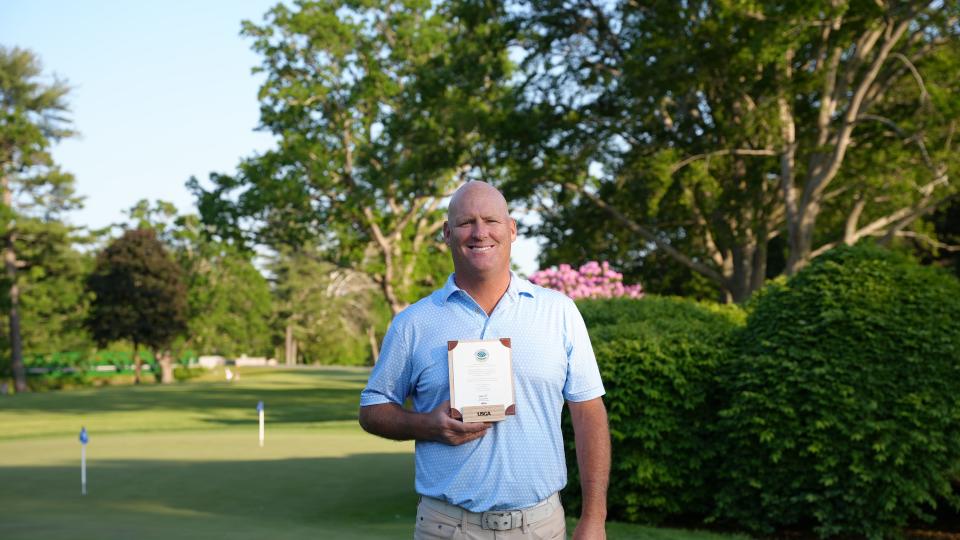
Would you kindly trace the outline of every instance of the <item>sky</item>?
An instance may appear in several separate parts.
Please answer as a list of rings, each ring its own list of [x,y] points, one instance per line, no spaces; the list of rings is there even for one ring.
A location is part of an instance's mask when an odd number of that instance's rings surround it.
[[[126,220],[126,211],[142,199],[172,201],[182,214],[196,212],[194,201],[184,183],[192,176],[205,180],[211,172],[232,173],[241,159],[273,147],[272,135],[256,131],[259,114],[257,93],[264,76],[251,74],[260,57],[250,49],[251,41],[239,35],[241,20],[259,22],[277,0],[169,0],[162,2],[87,0],[0,0],[0,46],[30,49],[40,57],[45,76],[62,78],[72,88],[68,96],[73,123],[80,136],[60,142],[53,150],[55,161],[76,177],[76,189],[85,199],[83,208],[68,215],[68,222],[96,229]],[[526,275],[536,270],[537,243],[531,239],[520,239],[514,246],[513,261]]]

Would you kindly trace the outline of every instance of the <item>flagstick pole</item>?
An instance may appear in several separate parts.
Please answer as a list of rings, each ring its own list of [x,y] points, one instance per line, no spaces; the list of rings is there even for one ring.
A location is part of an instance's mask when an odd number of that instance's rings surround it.
[[[262,408],[259,412],[259,446],[263,448],[264,442],[264,411]]]
[[[86,470],[86,460],[85,451],[86,445],[82,443],[81,448],[81,481],[82,487],[81,494],[85,496],[87,491]]]

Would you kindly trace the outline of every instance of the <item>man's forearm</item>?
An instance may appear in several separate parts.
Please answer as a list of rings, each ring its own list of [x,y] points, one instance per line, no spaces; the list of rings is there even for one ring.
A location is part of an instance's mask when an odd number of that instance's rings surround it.
[[[359,420],[362,428],[369,433],[386,438],[396,440],[422,440],[427,438],[424,432],[423,414],[407,410],[394,403],[376,405],[361,407]]]
[[[389,403],[360,407],[359,419],[361,427],[369,433],[394,440],[407,440],[432,441],[452,445],[459,445],[483,436],[491,424],[483,423],[466,424],[449,416],[449,401],[445,401],[428,413],[419,413],[407,410],[394,403]]]
[[[611,458],[611,445],[606,410],[601,398],[597,399],[579,403],[569,403],[574,430],[577,458],[579,469],[583,504],[581,519],[606,520],[606,500]]]

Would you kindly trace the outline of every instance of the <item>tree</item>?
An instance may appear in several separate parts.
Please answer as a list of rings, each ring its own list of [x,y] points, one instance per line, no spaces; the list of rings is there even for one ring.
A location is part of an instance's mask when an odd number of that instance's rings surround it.
[[[949,269],[955,275],[960,279],[960,199],[954,198],[946,205],[938,209],[929,216],[915,224],[910,230],[904,231],[901,243],[919,259],[922,263],[935,265]]]
[[[154,230],[162,243],[169,249],[182,270],[187,291],[187,332],[183,347],[199,350],[203,353],[236,356],[243,354],[257,356],[270,354],[276,332],[272,331],[270,325],[273,310],[270,286],[267,280],[252,263],[253,254],[242,250],[235,246],[209,238],[197,215],[178,215],[176,207],[170,202],[141,200],[127,212],[132,223],[137,228]]]
[[[41,78],[41,66],[35,55],[27,50],[0,48],[0,164],[0,232],[5,270],[5,298],[8,308],[9,335],[11,366],[17,391],[27,391],[21,332],[21,290],[18,272],[22,262],[18,258],[23,221],[35,215],[45,222],[55,221],[59,213],[79,204],[72,190],[73,177],[56,167],[50,154],[51,144],[73,134],[66,117],[67,107],[65,99],[69,87],[57,78],[48,83]]]
[[[242,355],[265,356],[271,354],[274,338],[277,333],[270,326],[273,310],[273,300],[268,281],[252,263],[249,255],[228,246],[213,245],[203,245],[204,252],[181,262],[185,267],[188,292],[188,335],[185,346],[207,353],[234,357]]]
[[[84,289],[84,283],[93,266],[93,255],[76,247],[90,244],[92,239],[85,233],[59,222],[22,218],[18,219],[18,278],[20,285],[20,306],[22,348],[25,360],[33,356],[69,351],[84,351],[92,349],[94,344],[84,325],[91,295]],[[6,357],[11,349],[8,335],[0,336],[0,349]],[[0,317],[7,324],[7,314],[3,313]]]
[[[565,264],[579,265],[594,259],[608,260],[615,267],[623,271],[625,281],[642,283],[645,291],[659,295],[692,297],[713,300],[717,299],[717,287],[706,278],[672,259],[653,246],[638,240],[634,232],[616,222],[611,222],[608,212],[587,200],[578,204],[572,202],[558,208],[541,211],[541,222],[529,228],[528,233],[543,238],[539,261],[541,268]],[[682,252],[690,253],[695,245],[691,238],[679,234],[669,238],[671,245]]]
[[[743,301],[765,281],[769,259],[783,256],[768,251],[780,235],[784,236],[784,271],[790,275],[835,244],[851,244],[868,235],[891,239],[956,191],[946,180],[958,162],[950,147],[960,113],[956,73],[960,49],[957,4],[939,2],[875,2],[864,0],[753,4],[708,1],[652,3],[537,0],[517,3],[511,14],[522,28],[519,38],[526,52],[516,93],[523,104],[512,114],[504,131],[502,151],[515,164],[512,175],[520,193],[561,203],[543,206],[548,221],[569,204],[597,206],[607,217],[607,223],[563,222],[568,242],[580,242],[577,224],[612,235],[614,227],[629,229],[634,253],[660,252],[712,282],[728,300]]]
[[[485,48],[483,32],[464,33],[465,19],[483,20],[483,10],[465,9],[454,15],[448,7],[421,0],[358,2],[338,0],[320,2],[298,1],[293,10],[282,4],[270,9],[262,26],[246,22],[242,33],[255,39],[253,48],[262,55],[266,81],[261,89],[261,128],[277,135],[277,149],[245,160],[234,176],[211,174],[209,190],[194,179],[188,184],[195,194],[203,221],[216,227],[221,236],[242,244],[259,243],[277,250],[309,243],[318,246],[333,265],[370,275],[394,314],[438,284],[451,267],[438,236],[443,221],[442,200],[482,162],[488,147],[480,135],[509,66],[505,51]]]
[[[287,364],[296,364],[300,358],[306,363],[337,364],[365,364],[375,362],[379,352],[378,340],[389,319],[389,309],[378,293],[378,286],[366,275],[348,268],[340,268],[325,260],[323,253],[314,248],[304,247],[296,251],[286,250],[271,257],[268,266],[273,284],[276,327],[284,329],[284,354]]]
[[[182,280],[182,271],[157,239],[155,231],[148,229],[138,229],[126,231],[98,255],[94,269],[87,282],[88,288],[94,295],[87,321],[87,325],[92,335],[102,346],[112,341],[126,339],[134,344],[135,380],[139,384],[141,365],[138,346],[143,345],[152,348],[161,365],[163,383],[173,381],[172,359],[169,349],[171,342],[186,331],[186,290]]]

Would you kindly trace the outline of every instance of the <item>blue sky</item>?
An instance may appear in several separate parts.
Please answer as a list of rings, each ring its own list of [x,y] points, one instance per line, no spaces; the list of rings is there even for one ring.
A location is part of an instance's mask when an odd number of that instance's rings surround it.
[[[254,131],[259,116],[257,92],[263,77],[251,75],[251,68],[259,64],[259,57],[250,50],[250,40],[239,35],[242,19],[259,21],[276,0],[222,0],[147,2],[128,1],[0,0],[0,45],[27,48],[39,54],[45,73],[65,79],[73,89],[68,97],[78,137],[61,142],[54,150],[55,160],[76,176],[77,191],[85,197],[84,208],[69,215],[69,222],[94,228],[125,221],[125,211],[142,199],[172,201],[181,212],[195,212],[193,200],[183,184],[193,175],[205,180],[210,172],[232,172],[240,159],[273,146],[271,135]],[[536,243],[531,240],[519,240],[514,250],[514,260],[526,273],[535,270]]]
[[[44,0],[4,0],[0,8],[0,44],[34,50],[40,57],[46,72],[67,80],[72,89],[68,97],[75,126],[81,136],[61,142],[54,151],[57,161],[76,176],[78,192],[86,197],[85,208],[70,216],[76,224],[101,227],[124,219],[124,212],[142,198],[172,200],[181,211],[190,211],[194,204],[183,183],[192,175],[205,178],[210,171],[231,171],[242,157],[271,146],[271,136],[253,131],[258,121],[257,89],[260,81],[249,72],[258,59],[238,33],[242,18],[259,19],[273,2],[262,0],[207,2],[79,2]]]

